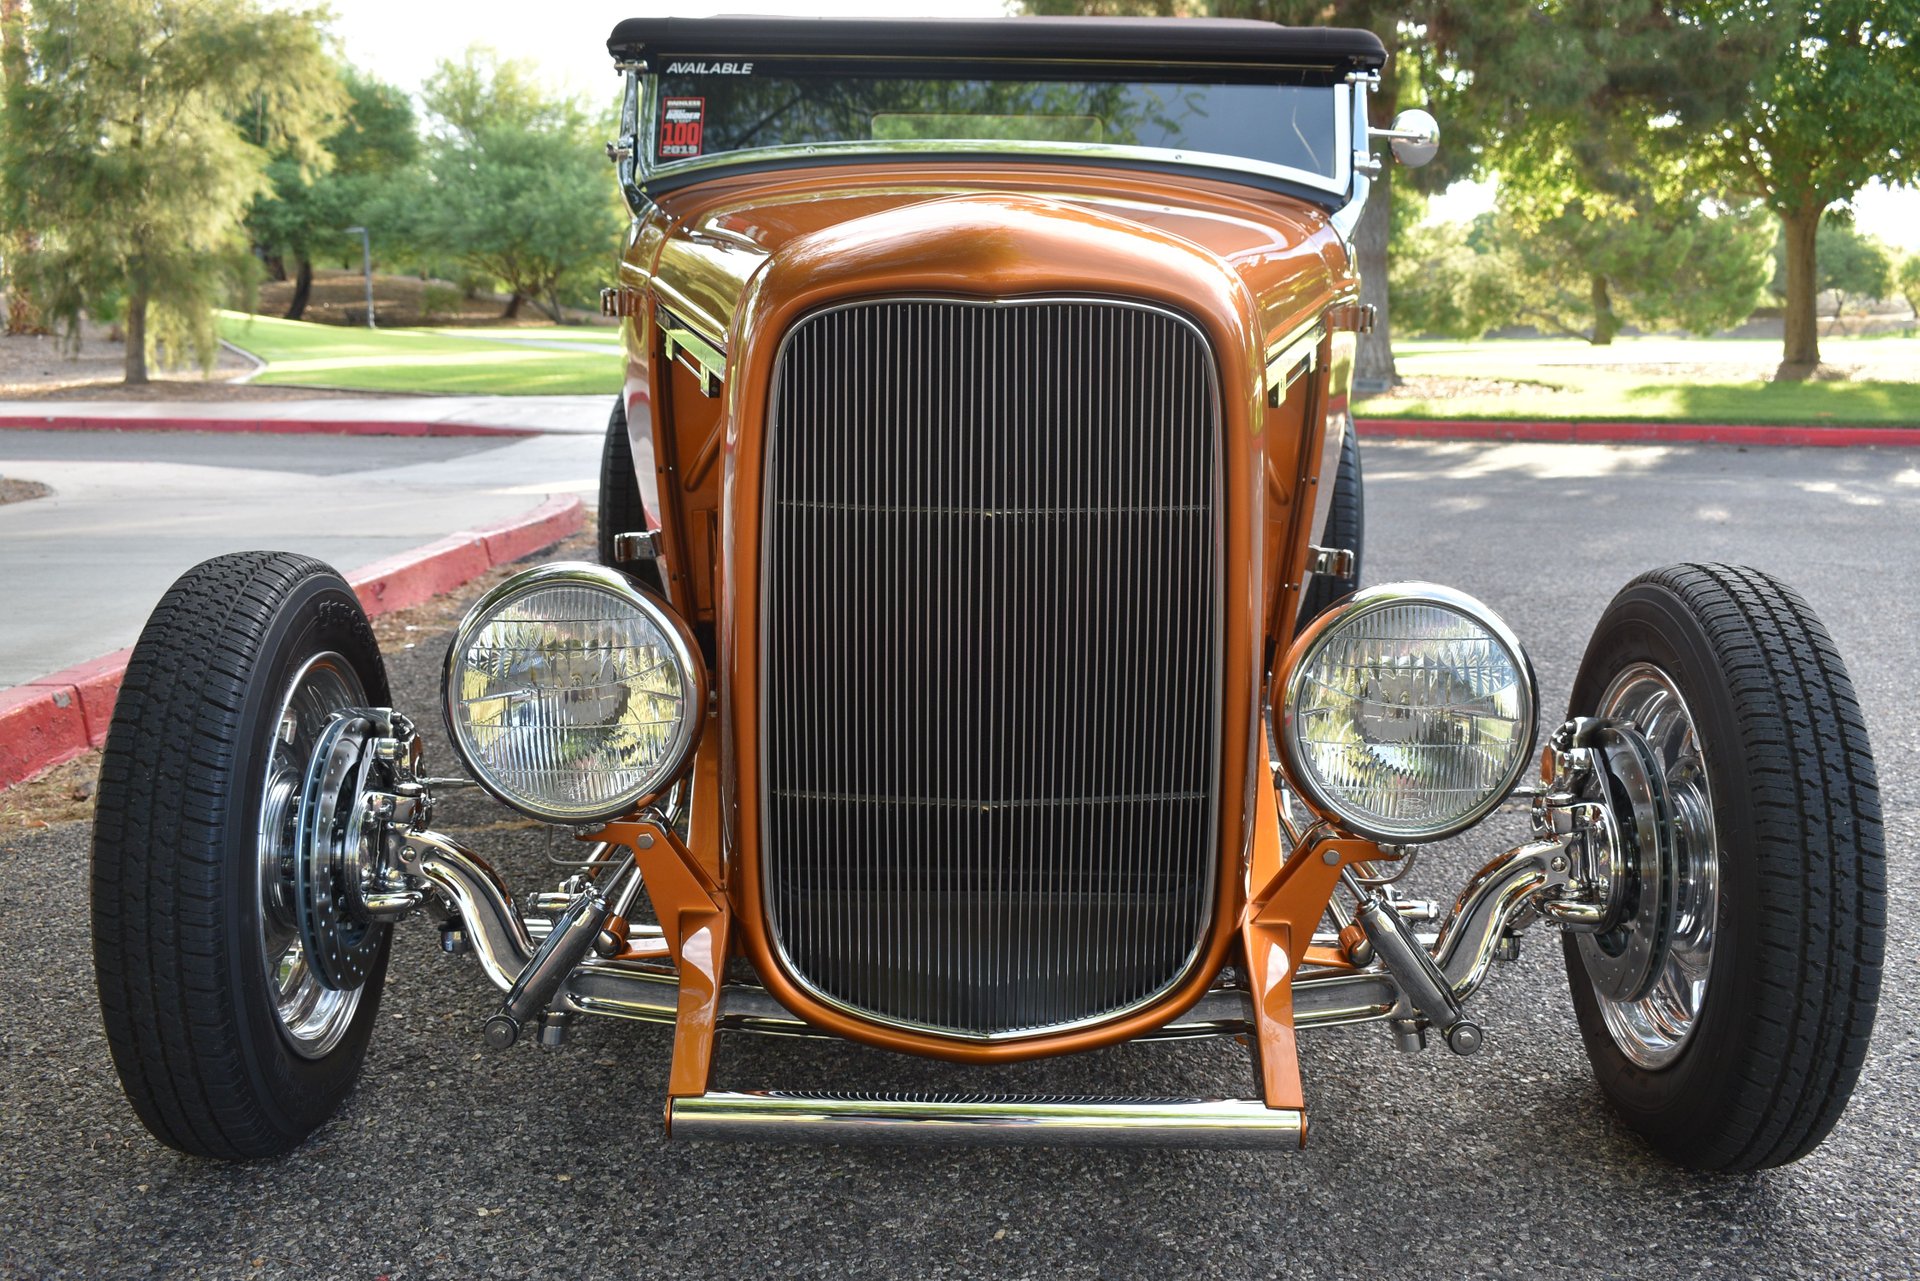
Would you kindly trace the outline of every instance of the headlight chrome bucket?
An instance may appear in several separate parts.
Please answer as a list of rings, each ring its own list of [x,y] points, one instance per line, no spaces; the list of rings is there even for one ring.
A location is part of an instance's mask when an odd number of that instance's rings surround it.
[[[706,676],[691,634],[678,616],[611,569],[583,562],[558,562],[513,575],[483,596],[461,620],[446,658],[443,693],[447,727],[455,750],[475,779],[503,802],[535,818],[558,823],[592,823],[626,814],[669,788],[691,760],[706,713]]]
[[[1357,836],[1389,844],[1435,842],[1464,830],[1483,818],[1506,797],[1531,762],[1538,694],[1533,671],[1518,638],[1492,610],[1465,593],[1428,583],[1397,583],[1363,590],[1316,620],[1294,643],[1272,689],[1287,774],[1311,806]]]

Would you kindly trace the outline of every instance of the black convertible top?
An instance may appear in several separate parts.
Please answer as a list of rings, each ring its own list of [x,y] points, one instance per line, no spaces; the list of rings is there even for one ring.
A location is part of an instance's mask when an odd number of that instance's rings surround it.
[[[607,43],[617,60],[655,59],[668,56],[870,56],[1046,60],[1096,60],[1207,63],[1285,67],[1312,66],[1362,70],[1380,68],[1386,55],[1374,33],[1358,29],[1286,26],[1251,20],[1184,18],[1029,17],[990,19],[867,19],[744,17],[634,18],[619,22]]]

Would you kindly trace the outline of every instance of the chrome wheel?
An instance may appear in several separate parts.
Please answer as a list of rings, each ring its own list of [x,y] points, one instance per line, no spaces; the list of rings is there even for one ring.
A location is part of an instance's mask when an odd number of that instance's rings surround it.
[[[1641,1068],[1658,1069],[1673,1063],[1693,1035],[1704,1004],[1712,966],[1718,910],[1719,849],[1703,748],[1693,717],[1671,676],[1658,667],[1641,661],[1616,674],[1601,700],[1601,718],[1629,722],[1637,729],[1666,786],[1671,840],[1671,867],[1642,865],[1639,875],[1658,878],[1658,884],[1645,884],[1646,902],[1658,906],[1647,918],[1629,918],[1620,928],[1632,946],[1655,948],[1647,983],[1629,998],[1611,994],[1596,980],[1595,992],[1607,1030],[1622,1053]],[[1583,952],[1607,946],[1606,936],[1580,940]]]
[[[295,862],[299,849],[300,800],[309,763],[335,713],[367,703],[364,686],[346,657],[331,651],[312,656],[297,672],[282,695],[263,785],[258,834],[259,940],[268,992],[282,1033],[300,1056],[318,1060],[336,1047],[348,1030],[360,1000],[360,987],[339,991],[325,985],[303,947],[296,905]]]

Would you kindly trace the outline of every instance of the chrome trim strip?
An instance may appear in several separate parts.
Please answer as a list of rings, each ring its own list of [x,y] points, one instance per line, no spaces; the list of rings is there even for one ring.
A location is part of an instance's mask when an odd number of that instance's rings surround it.
[[[1324,319],[1316,318],[1301,326],[1267,348],[1266,378],[1268,405],[1277,408],[1297,380],[1317,368],[1318,348],[1326,336]]]
[[[727,373],[727,353],[663,305],[656,304],[656,319],[667,358],[681,364],[698,379],[702,395],[709,397],[717,396]]]
[[[865,140],[745,149],[676,162],[652,169],[650,177],[666,180],[744,165],[765,165],[783,162],[826,163],[841,157],[886,156],[907,164],[914,161],[1006,156],[1053,159],[1065,161],[1086,160],[1133,162],[1256,175],[1338,195],[1348,188],[1347,173],[1328,175],[1228,154],[1158,147],[1018,140],[929,140],[918,140],[910,146],[890,141]],[[1338,147],[1336,131],[1336,154],[1345,155],[1345,149]]]
[[[1259,1100],[1184,1098],[1095,1098],[975,1095],[810,1095],[781,1091],[721,1092],[668,1100],[667,1125],[672,1138],[790,1143],[953,1144],[1296,1149],[1304,1145],[1305,1113],[1294,1109],[1269,1109]]]
[[[929,295],[879,295],[844,302],[803,315],[783,335],[773,365],[766,423],[780,421],[780,374],[795,334],[811,322],[839,312],[881,304],[937,303],[996,308],[1021,308],[1067,304],[1132,309],[1169,319],[1188,330],[1205,352],[1204,368],[1211,411],[1211,479],[1213,583],[1212,723],[1216,732],[1209,763],[1215,791],[1210,804],[1207,849],[1212,859],[1222,858],[1219,816],[1226,781],[1220,777],[1223,715],[1225,581],[1223,439],[1225,420],[1219,380],[1218,356],[1206,331],[1181,313],[1136,300],[1074,295],[1008,298],[982,298]],[[774,959],[791,982],[822,1004],[869,1023],[966,1043],[999,1043],[1047,1037],[1111,1023],[1156,1003],[1191,977],[1211,935],[1219,866],[1212,862],[1199,911],[1203,922],[1187,957],[1172,979],[1145,997],[1082,1019],[1008,1031],[977,1033],[887,1015],[848,1003],[819,989],[790,957],[772,898],[775,880],[768,868],[770,806],[760,797],[761,905]],[[763,519],[762,579],[758,586],[763,634],[756,638],[762,706],[768,702],[770,647],[763,632],[771,610],[769,566],[775,564],[775,522]],[[765,723],[758,726],[761,779],[769,779],[769,736]],[[763,475],[769,470],[778,442],[769,425]],[[759,500],[766,505],[766,486],[763,479]]]

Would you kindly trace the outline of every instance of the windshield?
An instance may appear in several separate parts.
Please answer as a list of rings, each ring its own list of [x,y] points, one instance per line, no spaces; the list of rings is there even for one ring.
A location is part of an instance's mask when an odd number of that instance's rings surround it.
[[[779,61],[670,58],[656,79],[650,161],[655,166],[765,149],[928,151],[1034,145],[1025,149],[1147,149],[1160,158],[1198,163],[1247,162],[1331,181],[1340,178],[1336,89],[1331,84],[1277,83],[1271,69],[1258,78],[1231,79],[1218,68],[1206,68],[1199,79],[1177,79],[1158,66],[1153,77],[1075,73],[1072,77],[1022,68],[968,68],[966,74],[927,76],[925,65],[897,72],[867,64],[789,66]]]

